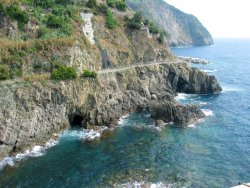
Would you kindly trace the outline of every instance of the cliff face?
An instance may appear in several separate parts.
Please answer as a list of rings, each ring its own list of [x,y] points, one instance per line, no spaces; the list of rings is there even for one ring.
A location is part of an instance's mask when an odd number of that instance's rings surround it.
[[[68,126],[75,121],[80,121],[83,127],[100,126],[113,126],[117,124],[117,120],[123,115],[129,112],[138,110],[147,109],[151,111],[154,118],[163,120],[166,122],[173,122],[179,125],[186,125],[193,122],[198,119],[205,116],[196,106],[184,106],[176,103],[174,97],[177,91],[183,91],[183,87],[190,93],[205,93],[209,87],[211,93],[222,91],[215,78],[195,69],[189,67],[185,64],[173,64],[154,65],[134,68],[107,74],[103,73],[98,75],[97,79],[81,79],[76,81],[48,82],[34,82],[32,83],[11,81],[6,83],[1,83],[0,99],[0,157],[4,157],[11,153],[45,141],[55,133]],[[187,81],[185,86],[178,84],[182,79]]]
[[[166,31],[168,35],[169,43],[172,46],[195,45],[213,45],[213,40],[210,34],[207,30],[199,21],[195,16],[188,14],[184,13],[162,0],[126,0],[129,7],[136,11],[140,12],[147,18],[154,21],[162,28]]]
[[[6,20],[0,26],[3,35],[0,39],[0,58],[1,74],[7,71],[13,75],[0,83],[0,158],[34,145],[44,142],[55,133],[71,125],[79,124],[86,128],[92,128],[98,126],[104,126],[111,127],[117,125],[117,120],[123,115],[132,111],[147,109],[151,112],[153,118],[167,122],[173,122],[178,125],[185,126],[204,116],[201,110],[194,106],[184,106],[177,103],[174,98],[177,92],[204,94],[220,92],[220,88],[215,77],[206,74],[197,69],[191,68],[184,63],[175,63],[169,48],[163,43],[159,42],[157,35],[151,34],[146,26],[136,29],[130,29],[124,16],[130,17],[133,13],[129,11],[121,12],[114,8],[110,8],[114,18],[119,23],[116,28],[109,29],[106,24],[107,15],[101,11],[105,2],[101,1],[92,9],[86,8],[85,4],[79,3],[80,8],[76,11],[74,6],[66,5],[67,10],[75,11],[75,16],[63,15],[69,19],[68,26],[74,26],[74,33],[69,36],[64,34],[66,28],[62,25],[58,28],[47,28],[49,21],[47,17],[43,16],[45,20],[39,21],[40,16],[32,15],[32,11],[26,15],[24,10],[30,8],[37,9],[28,4],[18,7],[23,15],[30,16],[23,28],[18,28],[18,24],[7,16],[7,8],[0,14],[0,20]],[[77,70],[78,76],[75,80],[59,81],[52,81],[50,77],[54,66],[66,66]],[[93,70],[97,72],[97,78],[85,78],[81,77],[83,69]],[[47,32],[41,39],[37,34],[38,30],[43,31],[44,27]],[[49,8],[43,7],[41,15],[51,14]],[[56,4],[54,12],[56,18],[61,18],[56,14],[57,7],[66,8],[60,4]],[[12,39],[20,35],[22,37],[17,41]],[[106,68],[114,68],[113,72],[105,70]],[[54,35],[60,33],[60,37]],[[33,24],[35,18],[37,22]],[[45,26],[44,21],[48,22]],[[87,18],[84,20],[78,19]]]

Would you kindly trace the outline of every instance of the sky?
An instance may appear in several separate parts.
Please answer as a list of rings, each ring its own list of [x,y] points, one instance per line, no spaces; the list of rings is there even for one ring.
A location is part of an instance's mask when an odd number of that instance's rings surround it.
[[[250,38],[250,0],[165,0],[166,2],[187,13],[192,14],[197,17],[206,28],[207,28],[214,38]]]

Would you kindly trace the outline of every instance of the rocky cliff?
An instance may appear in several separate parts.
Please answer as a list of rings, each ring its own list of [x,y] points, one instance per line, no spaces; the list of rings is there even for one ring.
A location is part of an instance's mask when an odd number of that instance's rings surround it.
[[[161,0],[126,0],[128,6],[134,10],[142,13],[145,17],[154,21],[166,31],[168,35],[169,43],[172,46],[199,45],[197,46],[204,45],[213,45],[213,40],[210,34],[207,30],[199,21],[195,16],[188,14],[184,13],[176,8],[166,3],[165,1]]]
[[[90,78],[80,79],[76,81],[48,82],[18,82],[10,81],[5,83],[1,83],[0,99],[0,157],[3,157],[11,153],[45,141],[55,133],[66,127],[75,123],[81,124],[83,127],[100,126],[113,126],[117,125],[117,120],[123,115],[132,111],[147,109],[151,111],[154,118],[163,120],[166,122],[173,122],[178,125],[186,125],[204,117],[204,115],[196,106],[184,106],[176,103],[174,98],[177,91],[187,91],[190,93],[204,93],[208,91],[211,93],[219,92],[221,89],[215,78],[195,69],[189,67],[185,64],[181,64],[169,63],[170,64],[155,65],[133,68],[106,74],[104,73],[98,75],[97,79]],[[180,84],[185,80],[186,85]]]
[[[113,7],[108,8],[104,1],[100,1],[91,8],[81,1],[76,4],[67,2],[63,5],[57,0],[47,8],[47,4],[38,4],[34,1],[25,1],[21,2],[15,1],[14,6],[10,3],[0,3],[0,20],[6,20],[0,26],[3,36],[0,36],[0,149],[0,158],[29,147],[36,144],[44,142],[54,134],[65,128],[76,124],[86,128],[92,128],[100,126],[112,127],[117,125],[117,120],[123,115],[133,111],[146,109],[150,111],[153,118],[167,122],[172,122],[183,127],[205,116],[196,106],[184,106],[176,102],[174,98],[177,92],[204,94],[212,94],[222,91],[215,77],[209,75],[184,63],[175,63],[174,57],[164,41],[160,42],[158,34],[150,33],[148,27],[142,26],[139,19],[140,28],[128,28],[128,21],[134,13],[128,10],[120,11]],[[52,75],[56,72],[57,76],[61,74],[69,74],[68,70],[79,73],[69,80],[63,78],[52,80]],[[84,77],[83,72],[87,70],[88,74],[92,71],[97,74],[97,78]],[[107,22],[111,20],[112,24],[118,24],[113,29],[107,27]],[[20,20],[18,16],[11,9],[17,10],[24,20]],[[58,14],[58,10],[64,10],[64,15]],[[66,23],[62,25],[58,20],[62,20]],[[27,14],[25,10],[32,10]],[[73,33],[69,33],[71,27]],[[113,71],[107,71],[110,67]]]

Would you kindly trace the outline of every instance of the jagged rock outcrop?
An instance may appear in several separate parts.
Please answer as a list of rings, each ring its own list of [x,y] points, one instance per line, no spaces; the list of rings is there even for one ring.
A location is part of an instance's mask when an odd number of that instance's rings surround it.
[[[169,44],[172,46],[199,45],[197,46],[204,45],[213,45],[213,39],[209,32],[200,22],[195,16],[185,13],[170,5],[163,0],[126,0],[128,6],[134,10],[143,14],[146,18],[151,20],[155,22],[162,28],[167,32],[168,36]]]
[[[212,94],[217,92],[221,92],[222,90],[221,86],[219,85],[215,76],[209,75],[202,71],[196,68],[190,68],[187,64],[183,63],[180,63],[175,66],[170,66],[169,69],[168,79],[172,81],[172,88],[173,88],[178,92],[192,94],[190,93],[203,94]]]
[[[205,117],[204,113],[195,106],[193,105],[188,105],[184,106],[179,104],[177,104],[167,101],[163,101],[165,102],[153,103],[152,102],[151,111],[151,116],[155,119],[163,120],[165,122],[173,122],[178,125],[188,125],[192,124],[196,122],[200,119]]]
[[[12,81],[1,83],[0,99],[0,158],[6,156],[12,152],[21,150],[38,143],[45,141],[55,133],[75,122],[80,123],[85,127],[98,126],[113,126],[117,124],[117,120],[123,115],[129,112],[144,109],[148,109],[153,112],[153,117],[168,121],[172,121],[179,125],[185,125],[194,121],[195,119],[203,117],[202,112],[195,107],[176,104],[175,97],[177,91],[183,91],[184,89],[190,93],[202,93],[208,91],[207,87],[203,87],[203,81],[205,81],[207,86],[214,85],[218,86],[209,88],[211,93],[219,92],[220,88],[215,78],[195,69],[191,68],[184,64],[173,64],[167,64],[146,66],[128,69],[123,71],[97,75],[97,79],[80,79],[76,81],[49,82],[35,82],[33,83]],[[180,81],[185,80],[185,84],[178,84]]]

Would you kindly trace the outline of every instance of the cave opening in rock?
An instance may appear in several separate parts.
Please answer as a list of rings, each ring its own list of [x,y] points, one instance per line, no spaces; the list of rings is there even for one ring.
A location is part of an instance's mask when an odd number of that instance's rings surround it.
[[[71,118],[71,119],[70,123],[72,127],[77,126],[82,126],[82,125],[84,118],[82,115],[74,114]]]

